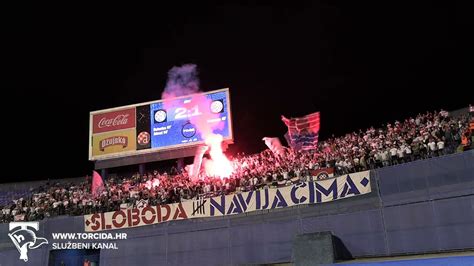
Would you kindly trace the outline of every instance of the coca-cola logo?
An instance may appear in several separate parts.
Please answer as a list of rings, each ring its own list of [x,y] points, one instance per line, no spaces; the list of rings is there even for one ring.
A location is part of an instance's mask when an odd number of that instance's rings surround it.
[[[130,128],[134,128],[136,124],[136,117],[135,108],[125,109],[126,110],[114,111],[105,113],[95,114],[93,116],[93,134],[118,130]]]
[[[114,118],[108,119],[105,117],[104,117],[100,120],[98,124],[98,128],[110,127],[113,126],[126,125],[128,121],[129,114],[120,114],[122,115],[118,115]]]

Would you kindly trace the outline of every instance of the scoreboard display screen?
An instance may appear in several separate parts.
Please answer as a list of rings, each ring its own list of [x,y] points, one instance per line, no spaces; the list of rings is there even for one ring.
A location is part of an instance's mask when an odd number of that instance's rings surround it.
[[[199,110],[199,105],[194,105],[192,97],[186,97],[172,100],[172,102],[158,102],[150,105],[151,130],[152,134],[151,141],[151,147],[156,148],[171,147],[177,145],[186,144],[203,141],[202,137],[195,125],[193,124],[191,118],[201,116],[204,110]],[[213,133],[222,135],[224,139],[230,137],[229,111],[228,99],[226,91],[210,93],[205,95],[209,100],[209,110],[218,117],[214,118],[224,125],[213,131]]]
[[[183,147],[187,147],[204,143],[201,133],[196,125],[196,121],[200,119],[206,123],[212,124],[212,133],[223,135],[224,142],[233,140],[229,89],[218,90],[202,93],[198,98],[194,95],[185,96],[174,98],[91,112],[90,119],[89,160],[100,160],[118,157],[123,157],[146,153],[156,152]],[[212,115],[212,119],[208,119],[207,114]],[[206,99],[198,102],[197,99]]]

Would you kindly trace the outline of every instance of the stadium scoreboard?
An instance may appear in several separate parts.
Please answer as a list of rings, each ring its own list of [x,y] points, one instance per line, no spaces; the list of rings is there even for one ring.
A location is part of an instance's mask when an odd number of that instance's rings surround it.
[[[137,104],[90,112],[89,160],[95,161],[163,151],[174,149],[187,148],[204,143],[199,131],[193,123],[193,118],[202,115],[201,105],[193,103],[193,94],[169,99]],[[229,88],[202,93],[207,99],[206,103],[210,103],[206,107],[218,120],[219,126],[214,128],[213,133],[222,135],[225,142],[232,142],[233,138]],[[217,121],[206,121],[211,124]]]

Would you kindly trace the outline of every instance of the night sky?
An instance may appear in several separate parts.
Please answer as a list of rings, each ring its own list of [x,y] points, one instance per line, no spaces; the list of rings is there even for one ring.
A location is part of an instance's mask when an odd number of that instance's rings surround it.
[[[231,91],[235,143],[228,152],[257,152],[265,148],[262,136],[277,136],[284,142],[285,127],[279,116],[294,117],[321,110],[321,139],[408,117],[422,111],[443,109],[452,110],[465,107],[474,102],[474,54],[472,6],[457,4],[451,1],[434,4],[413,2],[409,4],[377,2],[362,4],[358,1],[302,1],[286,1],[280,5],[272,3],[208,4],[201,3],[134,7],[130,6],[32,6],[4,10],[2,37],[2,134],[4,157],[2,167],[2,182],[80,176],[92,173],[92,164],[88,160],[88,120],[90,111],[159,99],[166,83],[167,72],[171,67],[191,63],[198,65],[202,90],[206,91],[229,87]]]

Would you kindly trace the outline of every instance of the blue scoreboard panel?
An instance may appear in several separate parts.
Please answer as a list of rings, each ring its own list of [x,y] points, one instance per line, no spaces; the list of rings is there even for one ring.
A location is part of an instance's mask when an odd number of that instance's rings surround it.
[[[201,117],[205,111],[212,114],[213,120],[205,122],[212,124],[214,129],[213,133],[222,135],[225,140],[232,139],[232,129],[230,113],[230,102],[228,89],[221,90],[203,93],[206,99],[206,106],[197,103],[193,103],[194,97],[190,96],[186,96],[163,101],[156,102],[150,104],[150,121],[151,149],[159,149],[170,148],[179,146],[196,144],[203,141],[202,137],[197,127],[193,122]]]

